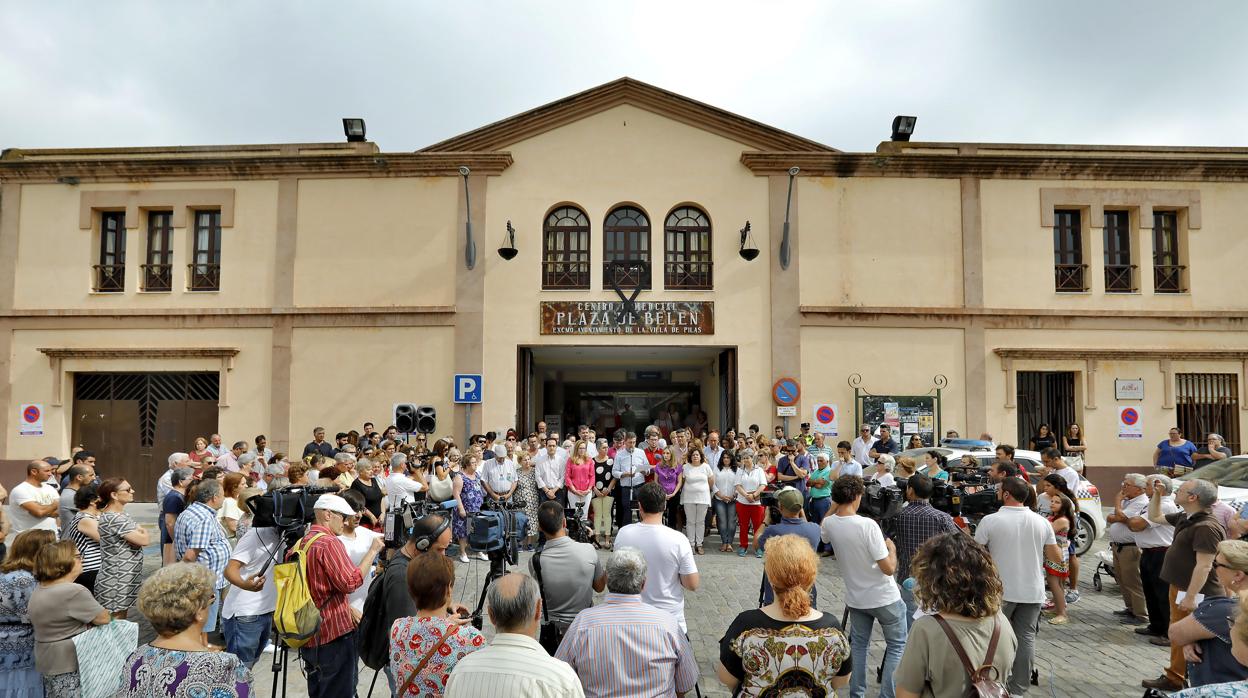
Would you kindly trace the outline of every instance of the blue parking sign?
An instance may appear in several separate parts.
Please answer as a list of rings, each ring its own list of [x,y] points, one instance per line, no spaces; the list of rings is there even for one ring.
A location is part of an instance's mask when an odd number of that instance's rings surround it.
[[[453,393],[455,403],[481,403],[482,385],[481,374],[457,374],[454,376]]]

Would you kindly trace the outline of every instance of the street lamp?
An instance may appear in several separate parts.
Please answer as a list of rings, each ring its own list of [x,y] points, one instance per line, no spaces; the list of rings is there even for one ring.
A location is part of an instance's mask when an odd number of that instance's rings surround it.
[[[747,220],[746,224],[740,231],[740,241],[739,254],[741,258],[748,262],[757,258],[759,254],[759,250],[753,242],[751,232],[751,223]],[[750,245],[748,248],[747,243]]]
[[[347,142],[365,142],[366,127],[364,118],[342,118],[344,132]]]
[[[917,120],[916,116],[909,116],[897,115],[892,122],[892,130],[891,141],[908,142],[914,131]]]
[[[504,239],[504,244],[497,251],[501,258],[509,261],[517,256],[518,250],[515,245],[515,232],[510,219],[506,224],[507,233]]]

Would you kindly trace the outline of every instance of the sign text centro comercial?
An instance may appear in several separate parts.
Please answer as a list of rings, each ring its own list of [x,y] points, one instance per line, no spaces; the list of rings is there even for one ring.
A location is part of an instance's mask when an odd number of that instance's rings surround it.
[[[571,334],[644,334],[667,335],[706,335],[714,333],[714,303],[710,301],[693,301],[635,302],[630,304],[620,301],[542,301],[540,305],[540,333],[544,335]]]

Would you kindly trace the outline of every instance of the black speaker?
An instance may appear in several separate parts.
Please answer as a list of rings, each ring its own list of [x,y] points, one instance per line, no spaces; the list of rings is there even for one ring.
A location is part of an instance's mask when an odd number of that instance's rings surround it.
[[[433,433],[436,429],[436,409],[431,406],[424,405],[415,409],[415,431],[422,434],[428,434]]]
[[[405,434],[414,433],[417,429],[417,409],[415,405],[408,403],[397,404],[394,409],[394,418],[392,423],[396,426],[398,431]]]

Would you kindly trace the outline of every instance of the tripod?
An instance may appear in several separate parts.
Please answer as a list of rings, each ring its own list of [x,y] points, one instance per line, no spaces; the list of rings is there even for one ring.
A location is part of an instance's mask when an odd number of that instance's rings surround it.
[[[275,643],[274,657],[271,670],[273,675],[273,682],[271,688],[271,697],[276,698],[278,686],[278,675],[281,675],[282,698],[286,698],[287,692],[287,674],[285,670],[288,659],[288,647],[278,639]],[[272,633],[275,640],[277,639],[276,630],[274,626]]]

